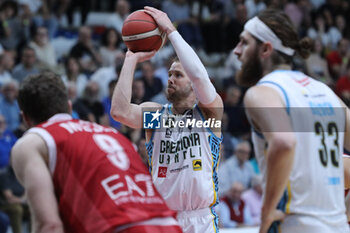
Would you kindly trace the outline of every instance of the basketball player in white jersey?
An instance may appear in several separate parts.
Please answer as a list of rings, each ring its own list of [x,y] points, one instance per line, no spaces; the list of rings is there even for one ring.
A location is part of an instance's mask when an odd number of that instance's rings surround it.
[[[149,153],[149,161],[153,182],[171,209],[178,211],[178,220],[185,233],[209,233],[218,232],[217,225],[218,221],[213,207],[218,203],[217,194],[218,189],[217,176],[217,168],[219,156],[219,148],[222,140],[220,131],[217,124],[207,127],[180,127],[179,125],[157,129],[146,130],[147,149]],[[192,48],[188,45],[177,31],[165,13],[151,7],[145,7],[145,12],[151,15],[157,23],[160,29],[166,33],[175,50],[179,60],[173,62],[168,72],[169,76],[167,90],[167,96],[171,104],[163,106],[153,102],[148,102],[137,105],[130,103],[132,82],[136,64],[146,60],[153,56],[154,52],[142,52],[134,53],[128,50],[112,99],[111,115],[119,122],[133,128],[141,128],[144,108],[150,108],[160,116],[160,122],[186,122],[187,119],[197,121],[209,120],[220,121],[223,113],[223,105],[221,97],[217,93],[210,80],[205,68]],[[158,115],[153,116],[158,119]]]
[[[244,98],[244,102],[249,119],[253,128],[253,140],[255,153],[264,178],[264,194],[262,210],[262,221],[259,233],[274,232],[293,233],[297,232],[318,233],[342,233],[349,232],[349,228],[346,222],[344,199],[344,184],[343,161],[341,157],[343,153],[343,146],[350,150],[350,112],[337,96],[324,84],[315,80],[301,72],[291,70],[292,57],[297,54],[304,58],[307,57],[312,42],[306,38],[299,41],[297,33],[289,18],[282,12],[275,10],[266,10],[247,22],[241,35],[239,44],[235,47],[234,52],[242,63],[242,68],[237,77],[238,84],[250,87]]]

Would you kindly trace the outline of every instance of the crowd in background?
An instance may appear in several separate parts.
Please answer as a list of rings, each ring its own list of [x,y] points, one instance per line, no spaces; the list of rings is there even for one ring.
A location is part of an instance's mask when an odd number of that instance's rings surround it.
[[[232,50],[238,42],[244,23],[264,9],[270,7],[284,10],[296,27],[301,38],[307,36],[313,39],[314,45],[311,56],[306,60],[296,58],[293,62],[295,68],[330,86],[345,103],[350,106],[350,12],[349,0],[170,0],[4,0],[0,0],[0,205],[0,233],[1,223],[10,221],[13,233],[22,232],[22,220],[30,219],[23,189],[14,177],[9,158],[11,148],[15,142],[26,131],[16,99],[20,83],[29,75],[45,71],[52,71],[59,74],[66,85],[69,98],[73,104],[73,117],[111,126],[119,130],[134,142],[146,164],[148,162],[143,129],[131,129],[113,120],[110,115],[111,97],[125,56],[126,48],[121,37],[122,23],[130,13],[146,5],[156,7],[166,12],[182,36],[196,51],[207,69],[211,79],[224,101],[224,115],[222,125],[224,140],[221,149],[221,163],[219,169],[219,195],[222,200],[218,208],[221,219],[220,224],[224,227],[235,227],[243,225],[258,225],[260,220],[261,190],[261,179],[251,147],[250,136],[250,127],[243,108],[242,99],[245,89],[235,85],[234,77],[240,65]],[[166,43],[151,60],[140,64],[135,75],[132,90],[132,102],[138,104],[148,100],[163,104],[167,103],[165,91],[168,77],[168,67],[174,57],[175,53],[170,43]]]

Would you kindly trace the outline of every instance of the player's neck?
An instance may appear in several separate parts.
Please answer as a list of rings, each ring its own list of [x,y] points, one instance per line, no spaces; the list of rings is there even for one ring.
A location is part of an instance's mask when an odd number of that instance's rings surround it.
[[[264,76],[276,70],[289,70],[293,69],[291,67],[291,65],[285,64],[279,64],[281,65],[272,66],[272,65],[265,69],[263,73],[263,77]]]
[[[196,102],[195,100],[192,101],[188,100],[186,101],[176,102],[172,103],[173,107],[172,105],[172,112],[175,114],[182,114],[189,109],[192,109]]]

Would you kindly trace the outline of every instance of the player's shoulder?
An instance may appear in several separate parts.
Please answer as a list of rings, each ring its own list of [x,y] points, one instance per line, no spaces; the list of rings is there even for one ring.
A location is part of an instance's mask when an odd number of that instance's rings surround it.
[[[244,103],[245,107],[249,108],[268,107],[282,107],[283,105],[283,101],[281,101],[281,98],[278,92],[273,88],[269,86],[260,85],[256,85],[254,86],[249,88],[246,93],[244,97]]]

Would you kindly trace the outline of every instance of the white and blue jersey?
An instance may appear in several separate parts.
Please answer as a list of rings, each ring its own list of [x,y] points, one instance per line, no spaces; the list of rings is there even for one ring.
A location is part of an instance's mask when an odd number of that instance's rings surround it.
[[[222,139],[218,137],[212,132],[210,128],[199,128],[187,127],[183,128],[174,126],[166,129],[162,127],[153,131],[151,138],[146,144],[149,157],[150,171],[155,185],[157,189],[166,201],[170,208],[177,211],[192,211],[210,208],[214,223],[214,228],[217,228],[217,218],[213,208],[218,202],[218,187],[217,170],[219,159],[220,146]],[[201,111],[197,105],[187,111],[181,115],[174,115],[171,110],[171,105],[166,105],[161,109],[161,123],[163,119],[167,122],[171,121],[176,122],[190,120],[196,120],[203,121],[205,120]]]
[[[257,84],[270,87],[276,90],[284,101],[296,138],[296,146],[294,158],[294,164],[291,172],[286,190],[278,207],[286,213],[309,218],[314,218],[326,227],[334,228],[335,230],[326,232],[348,232],[346,221],[344,201],[344,189],[343,164],[342,160],[345,124],[345,111],[342,107],[336,95],[326,85],[307,76],[303,72],[281,70],[273,72],[263,77]],[[267,142],[260,133],[254,130],[253,137],[254,148],[259,167],[264,177],[264,186],[266,183],[266,159],[265,151],[267,147]],[[304,219],[300,222],[294,219],[293,223],[302,226],[302,222],[311,222]],[[274,224],[268,232],[279,232]],[[298,231],[307,228],[297,228],[297,232],[311,232],[309,231]],[[282,231],[287,222],[288,216],[282,225]]]

